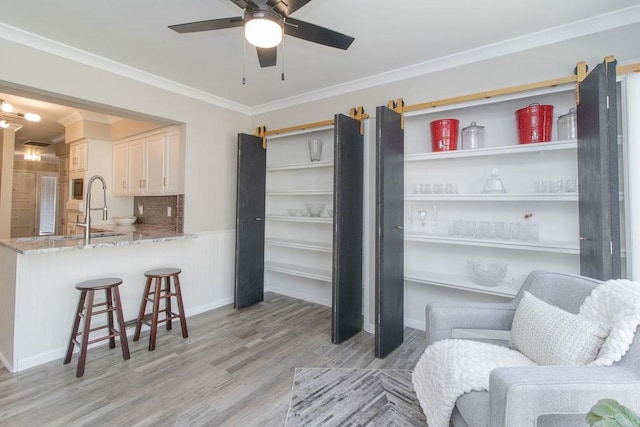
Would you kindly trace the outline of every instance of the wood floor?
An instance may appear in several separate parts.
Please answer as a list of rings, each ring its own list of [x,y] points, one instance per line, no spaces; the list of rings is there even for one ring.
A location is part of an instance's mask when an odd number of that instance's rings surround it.
[[[147,351],[149,332],[143,333],[139,342],[129,340],[131,359],[124,362],[119,345],[111,351],[105,346],[89,350],[84,378],[75,379],[77,354],[67,366],[60,360],[16,374],[0,368],[0,426],[81,426],[85,425],[138,426],[282,426],[286,416],[295,367],[328,367],[412,369],[426,346],[424,332],[405,328],[405,343],[385,359],[376,359],[373,354],[373,335],[363,332],[338,346],[330,343],[330,308],[275,294],[267,293],[264,302],[242,310],[235,310],[229,306],[188,318],[189,339],[182,339],[179,326],[170,331],[160,328],[155,352]]]

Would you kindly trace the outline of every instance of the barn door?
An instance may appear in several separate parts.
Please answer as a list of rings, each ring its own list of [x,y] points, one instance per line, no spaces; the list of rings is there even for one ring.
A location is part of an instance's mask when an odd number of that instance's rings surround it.
[[[401,115],[386,107],[378,107],[376,114],[376,238],[375,243],[376,251],[375,356],[383,359],[403,342],[404,290],[404,237],[403,233],[404,203],[404,132],[401,126]]]
[[[579,103],[577,107],[578,127],[578,168],[579,190],[580,241],[580,274],[602,280],[621,278],[619,194],[618,169],[617,123],[616,61],[600,63],[579,85]]]
[[[236,221],[235,285],[234,292],[234,308],[242,308],[263,301],[264,285],[264,244],[265,226],[264,221],[265,203],[266,151],[263,147],[262,138],[245,134],[238,134],[237,182]]]
[[[362,244],[363,230],[363,136],[360,131],[362,122],[338,113],[335,117],[334,138],[334,201],[333,245],[332,342],[337,344],[358,333],[362,328],[362,266],[363,248]]]

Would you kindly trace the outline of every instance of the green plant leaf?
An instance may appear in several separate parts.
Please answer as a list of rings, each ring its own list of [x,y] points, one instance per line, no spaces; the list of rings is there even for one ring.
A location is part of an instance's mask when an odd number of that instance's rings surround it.
[[[609,399],[601,399],[591,408],[591,412],[596,415],[600,416],[603,418],[609,418],[611,419],[615,417],[617,410],[620,405],[617,401]]]
[[[615,416],[615,420],[619,425],[621,427],[636,427],[640,426],[640,421],[637,416],[633,413],[627,408],[623,406],[621,406],[618,413]]]
[[[591,412],[589,412],[586,417],[586,421],[589,425],[593,426],[594,425],[601,420],[602,420],[602,417],[598,415],[596,415]]]

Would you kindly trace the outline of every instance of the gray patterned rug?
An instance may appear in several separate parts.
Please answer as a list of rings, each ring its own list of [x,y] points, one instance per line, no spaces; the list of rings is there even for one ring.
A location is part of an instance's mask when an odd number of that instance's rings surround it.
[[[291,398],[285,424],[288,427],[305,426],[426,426],[426,419],[419,405],[412,386],[410,370],[303,368],[296,368]]]

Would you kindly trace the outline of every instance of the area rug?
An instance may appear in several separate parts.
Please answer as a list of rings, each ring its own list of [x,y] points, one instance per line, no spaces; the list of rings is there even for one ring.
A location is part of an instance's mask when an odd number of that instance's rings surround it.
[[[410,370],[352,369],[310,368],[296,368],[290,403],[285,424],[286,427],[305,426],[426,426],[426,419],[420,407],[412,386]]]

